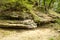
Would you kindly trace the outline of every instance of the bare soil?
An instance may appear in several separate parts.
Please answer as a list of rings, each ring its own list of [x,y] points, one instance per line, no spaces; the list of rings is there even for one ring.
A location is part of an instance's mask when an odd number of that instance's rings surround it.
[[[8,29],[4,28],[0,28],[0,40],[50,40],[50,38],[54,38],[58,36],[59,34],[54,30],[50,28],[42,28],[30,29],[12,29],[6,28]]]

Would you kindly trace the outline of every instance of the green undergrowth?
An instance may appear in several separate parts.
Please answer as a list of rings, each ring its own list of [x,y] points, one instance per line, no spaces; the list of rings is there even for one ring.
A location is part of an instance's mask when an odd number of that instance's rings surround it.
[[[42,13],[44,11],[44,8],[43,7],[38,7],[38,4],[37,5],[35,3],[38,3],[38,1],[37,0],[2,0],[0,1],[0,4],[3,4],[0,6],[0,9],[2,12],[0,14],[2,14],[0,15],[0,20],[2,18],[3,19],[2,15],[8,16],[8,17],[11,16],[13,20],[13,16],[19,15],[20,17],[23,17],[24,15],[27,16],[25,15],[26,13],[30,13],[32,15],[33,19],[35,22],[40,22],[40,17],[38,15],[36,15],[35,11],[37,10],[38,11],[39,10],[40,11],[41,10]],[[60,14],[57,14],[57,13],[51,10],[49,10],[49,12],[51,15],[54,15],[60,17]],[[56,19],[56,22],[57,24],[60,24],[60,19]],[[13,16],[10,15],[13,15]],[[19,11],[17,12],[17,11]],[[20,15],[21,15],[21,16]],[[29,16],[29,15],[28,16]]]
[[[48,39],[50,40],[60,40],[60,35],[56,37],[52,37]]]
[[[29,13],[32,15],[33,19],[35,22],[39,22],[40,21],[40,17],[36,15],[35,11],[33,11],[38,9],[38,1],[36,0],[5,0],[7,1],[2,0],[0,3],[1,5],[2,4],[0,7],[1,12],[1,16],[4,16],[2,15],[9,17],[10,16],[11,17],[17,16],[15,15],[22,17],[23,16],[27,16],[24,14]],[[1,17],[2,19],[4,18],[2,17]],[[3,3],[3,2],[4,2],[5,3]],[[36,6],[36,4],[37,4],[37,5]],[[17,12],[17,13],[16,14],[16,12]],[[12,15],[13,15],[14,16],[12,16]],[[1,3],[1,2],[2,2],[2,3]]]
[[[60,19],[57,18],[56,21],[59,25],[60,23]]]

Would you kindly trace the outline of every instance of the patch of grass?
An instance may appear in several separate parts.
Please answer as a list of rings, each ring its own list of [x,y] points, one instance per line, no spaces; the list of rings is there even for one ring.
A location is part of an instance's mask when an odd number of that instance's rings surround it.
[[[59,25],[60,23],[60,19],[56,19],[56,21]]]
[[[60,40],[60,35],[54,39],[55,40]]]
[[[60,24],[56,23],[54,25],[53,23],[53,28],[56,30],[60,30]]]
[[[54,38],[50,38],[49,40],[54,40]]]
[[[52,23],[51,25],[52,25],[54,29],[59,30],[60,30],[60,19],[57,18],[56,21],[56,23]]]
[[[49,40],[53,40],[55,39],[51,39]]]
[[[60,35],[58,36],[53,38],[53,37],[48,40],[60,40]]]

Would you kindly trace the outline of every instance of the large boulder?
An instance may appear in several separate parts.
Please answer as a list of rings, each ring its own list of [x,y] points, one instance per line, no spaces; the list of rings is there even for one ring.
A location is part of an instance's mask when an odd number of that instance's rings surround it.
[[[9,27],[16,28],[36,28],[37,26],[37,25],[34,21],[29,19],[30,20],[18,21],[14,21],[4,20],[0,20],[1,22],[0,23],[0,27],[4,27],[2,28],[6,27],[5,28]]]

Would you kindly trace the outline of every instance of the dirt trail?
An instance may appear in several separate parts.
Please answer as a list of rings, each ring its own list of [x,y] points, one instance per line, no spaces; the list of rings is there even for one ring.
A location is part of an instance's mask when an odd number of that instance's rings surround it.
[[[39,28],[35,29],[28,30],[24,29],[16,29],[18,30],[14,29],[9,30],[11,29],[0,29],[0,40],[49,40],[49,38],[56,37],[58,36],[58,33],[55,31],[49,28]]]

